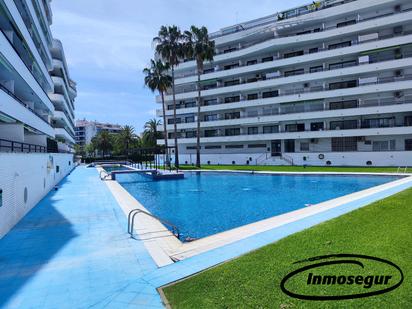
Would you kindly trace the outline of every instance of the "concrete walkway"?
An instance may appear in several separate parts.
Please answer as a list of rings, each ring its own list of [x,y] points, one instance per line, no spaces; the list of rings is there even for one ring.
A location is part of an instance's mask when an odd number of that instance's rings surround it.
[[[162,308],[161,300],[154,286],[143,280],[144,276],[156,270],[156,266],[141,242],[128,238],[126,217],[104,183],[99,178],[96,170],[79,167],[61,182],[59,190],[50,192],[10,233],[0,240],[0,308],[130,308]]]
[[[124,213],[104,182],[100,180],[97,170],[93,168],[78,167],[59,184],[60,190],[49,193],[10,233],[0,240],[0,308],[56,308],[162,308],[162,302],[156,288],[236,257],[274,242],[287,236],[401,191],[412,187],[412,177],[406,178],[397,185],[363,198],[246,238],[166,266],[159,269],[140,240],[132,240],[127,233],[127,220]]]

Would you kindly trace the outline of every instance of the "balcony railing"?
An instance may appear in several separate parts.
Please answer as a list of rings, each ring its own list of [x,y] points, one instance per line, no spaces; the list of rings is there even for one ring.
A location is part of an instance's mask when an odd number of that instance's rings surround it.
[[[322,86],[318,86],[306,88],[296,88],[283,90],[283,92],[274,97],[280,97],[289,95],[309,93],[316,92],[331,91],[336,90],[361,88],[361,87],[373,84],[382,84],[401,81],[412,80],[412,74],[406,74],[406,75],[387,77],[377,77],[375,81],[361,84],[360,86],[358,83],[357,87],[346,88],[334,89],[330,89],[327,87]],[[264,98],[260,98],[252,100],[247,100],[245,97],[234,103],[251,102],[262,99]],[[228,103],[221,102],[215,105],[223,105]],[[182,108],[177,105],[177,110]]]
[[[357,40],[351,40],[351,46],[344,46],[335,48],[333,49],[348,48],[352,46],[360,45],[371,42],[375,41],[379,41],[395,37],[403,36],[408,35],[412,33],[412,31],[403,31],[402,33],[382,35],[375,39],[372,39],[361,42]],[[228,71],[236,69],[240,67],[251,66],[246,64],[240,65],[235,68],[227,70],[224,69],[224,65],[223,64],[219,70],[217,66],[213,72],[209,70],[202,75],[210,74],[222,71]],[[195,76],[196,74],[194,71],[189,73],[177,73],[176,79]],[[298,57],[305,56],[305,55],[318,53],[320,52],[332,50],[327,47],[324,48],[317,48],[316,51],[309,53],[309,52],[299,56],[295,56]],[[289,58],[281,55],[279,56],[273,55],[273,61]],[[259,43],[249,43],[249,44],[242,49],[252,46]],[[407,9],[403,12],[412,10],[412,9]],[[258,63],[254,65],[258,65],[262,63]],[[260,43],[264,42],[265,40],[261,41]]]
[[[51,124],[46,120],[39,114],[34,110],[31,108],[18,97],[12,92],[0,83],[0,89],[1,89],[16,100],[18,102],[27,109],[31,111],[34,114],[40,119],[49,125]]]
[[[404,58],[412,58],[412,52],[405,52],[399,56],[399,58],[392,57],[392,58],[387,57],[382,60],[375,61],[366,63],[356,63],[358,62],[347,64],[342,64],[342,67],[325,68],[319,69],[315,71],[308,71],[298,74],[290,75],[280,74],[276,76],[265,77],[263,73],[261,78],[255,78],[250,77],[250,78],[242,82],[237,83],[236,85],[245,84],[249,84],[267,80],[271,80],[275,79],[291,77],[291,76],[311,74],[322,72],[332,71],[339,70],[343,68],[361,66],[369,64],[384,63],[386,62]],[[183,89],[183,91],[176,90],[176,94],[188,93],[196,91],[196,87],[197,86],[193,85],[189,88]],[[213,89],[219,89],[232,86],[234,85],[223,85],[219,87],[213,87]],[[201,89],[204,91],[209,89]],[[293,94],[293,92],[289,94]],[[170,95],[169,93],[166,94]],[[273,73],[275,72],[270,72]]]
[[[412,97],[408,96],[406,100],[401,100],[395,101],[392,99],[383,99],[367,100],[359,102],[358,106],[349,108],[333,109],[324,106],[323,102],[310,103],[291,106],[283,106],[279,105],[278,107],[255,112],[244,115],[237,116],[233,118],[228,118],[223,114],[219,115],[215,118],[208,119],[204,119],[201,123],[208,123],[218,121],[232,120],[239,119],[250,119],[270,116],[274,116],[290,114],[305,113],[311,112],[334,111],[341,111],[351,109],[356,109],[370,107],[390,106],[391,105],[397,106],[403,104],[412,104]]]
[[[209,136],[205,136],[202,131],[201,138],[214,137],[224,137],[247,136],[259,136],[267,134],[290,133],[296,133],[309,132],[316,133],[314,132],[335,131],[355,130],[374,129],[384,129],[388,128],[407,127],[411,127],[412,125],[406,124],[394,124],[379,126],[367,126],[364,124],[359,124],[355,126],[342,129],[337,129],[325,128],[317,130],[306,129],[302,130],[287,130],[283,128],[279,128],[279,130],[266,133],[260,132],[257,134],[249,134],[245,133],[235,134],[230,134],[226,135],[224,130],[220,129],[217,129],[215,134]],[[193,138],[196,137],[196,132],[192,132],[190,137],[185,137],[180,133],[178,133],[178,138],[183,139]]]
[[[398,14],[407,12],[412,10],[412,9],[408,8],[403,10],[398,11],[394,11],[391,13],[386,13],[378,15],[364,19],[357,20],[356,24],[360,24],[371,20],[385,17]],[[268,40],[269,39],[265,38],[260,40],[256,40],[248,44],[242,45],[242,48],[238,48],[234,51],[238,51],[249,47],[254,45],[259,44]],[[277,35],[271,38],[271,39],[275,39],[288,37],[301,36],[301,34],[293,33],[294,34],[289,34]],[[318,32],[313,32],[306,34],[308,35],[319,32],[329,31],[330,30],[336,29],[339,27],[335,26],[328,26],[330,27],[320,28]],[[221,52],[216,53],[217,55],[226,53],[222,50]],[[347,26],[342,26],[338,28],[343,28],[351,25],[349,23]]]
[[[47,152],[47,147],[45,146],[38,145],[20,142],[12,141],[10,140],[0,139],[0,152],[13,152],[30,153],[34,152],[45,153]]]

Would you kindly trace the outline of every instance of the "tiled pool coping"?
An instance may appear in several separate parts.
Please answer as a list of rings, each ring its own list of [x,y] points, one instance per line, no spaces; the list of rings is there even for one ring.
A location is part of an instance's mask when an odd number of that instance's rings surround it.
[[[279,172],[253,171],[209,170],[196,170],[196,172],[218,172],[269,174],[293,174],[341,175],[372,175],[411,176],[337,198],[301,209],[276,216],[226,231],[193,241],[184,243],[179,240],[165,227],[158,220],[142,215],[137,217],[135,230],[158,266],[162,267],[172,264],[176,261],[180,261],[246,240],[251,239],[259,243],[258,239],[268,232],[281,230],[291,224],[313,220],[325,216],[325,219],[318,222],[319,223],[337,216],[328,217],[324,215],[333,210],[340,215],[401,191],[412,186],[412,176],[398,173],[347,173],[329,172]],[[147,211],[145,207],[125,190],[120,184],[114,181],[105,182],[127,216],[131,209],[140,209]],[[290,234],[285,234],[284,237]]]

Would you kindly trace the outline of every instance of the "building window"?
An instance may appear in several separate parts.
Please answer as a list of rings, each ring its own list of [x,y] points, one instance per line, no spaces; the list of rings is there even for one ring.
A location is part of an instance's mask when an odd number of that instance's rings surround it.
[[[324,123],[322,122],[313,122],[315,123],[311,123],[311,131],[320,131],[324,129]]]
[[[56,173],[59,173],[60,171],[60,169],[58,165],[56,165]]]
[[[204,132],[204,136],[207,137],[213,137],[217,136],[217,130],[205,130]]]
[[[347,100],[349,101],[332,102],[331,101],[329,106],[330,110],[342,109],[353,108],[357,108],[358,106],[358,101],[356,100]]]
[[[405,150],[408,151],[412,151],[412,139],[406,139],[405,142]]]
[[[207,99],[209,100],[204,100],[204,105],[207,106],[212,105],[216,105],[218,103],[217,99]]]
[[[256,93],[254,94],[248,94],[247,96],[247,100],[254,100],[258,99],[258,94]]]
[[[302,124],[289,124],[285,125],[285,131],[288,132],[300,132],[305,131],[305,126],[302,122]]]
[[[331,121],[330,124],[330,129],[333,130],[339,130],[356,129],[358,126],[358,121],[356,120],[347,120],[343,121]]]
[[[233,80],[224,82],[224,86],[226,87],[227,86],[239,85],[240,84],[240,80],[238,78],[237,80]]]
[[[248,66],[251,65],[257,64],[257,60],[255,59],[256,60],[251,60],[247,61],[246,65]]]
[[[248,148],[266,148],[267,145],[265,144],[250,144],[249,143]]]
[[[4,206],[3,205],[3,191],[4,190],[0,189],[0,207]]]
[[[352,81],[347,81],[331,83],[329,84],[329,88],[330,90],[341,89],[356,87],[357,87],[357,80],[350,80]]]
[[[300,69],[298,69],[284,72],[284,75],[285,77],[299,75],[304,74],[304,69],[302,68]]]
[[[271,57],[266,57],[262,58],[262,63],[266,62],[273,61],[273,56],[269,56]]]
[[[313,48],[310,48],[309,50],[309,54],[313,53],[317,53],[319,50],[319,48],[317,47]]]
[[[284,58],[289,58],[303,55],[304,53],[304,51],[302,50],[300,51],[292,52],[284,54]]]
[[[195,121],[195,117],[193,116],[187,116],[189,117],[185,117],[185,122],[187,123],[191,123]]]
[[[190,131],[186,132],[186,138],[192,138],[196,137],[196,131]]]
[[[248,135],[251,135],[258,134],[258,127],[248,127]]]
[[[224,70],[229,70],[234,68],[239,67],[239,63],[235,63],[235,64],[226,65],[224,66]]]
[[[337,26],[336,27],[338,28],[350,25],[356,24],[356,20],[350,20],[348,21],[337,23]]]
[[[235,149],[242,148],[245,146],[241,145],[226,145],[225,148],[228,149]]]
[[[309,143],[307,142],[301,142],[300,145],[300,151],[309,151]]]
[[[343,42],[329,45],[328,48],[330,50],[336,49],[338,48],[347,47],[351,46],[351,41],[345,41],[347,42]]]
[[[240,135],[240,128],[232,128],[228,129],[225,129],[225,136],[233,136]]]
[[[318,66],[310,67],[310,73],[313,73],[323,71],[323,66],[322,65]]]
[[[271,91],[263,92],[262,94],[262,98],[264,98],[277,97],[278,95],[278,90],[273,90],[275,91]]]
[[[412,116],[405,116],[404,121],[404,125],[407,126],[412,126]]]
[[[225,118],[226,120],[231,119],[239,119],[240,117],[240,112],[234,112],[230,113],[225,113]]]
[[[206,121],[214,121],[218,120],[218,116],[217,114],[214,114],[210,115],[205,115],[204,120],[204,121],[208,122]]]
[[[275,126],[264,126],[263,129],[263,133],[265,134],[278,133],[279,131],[279,126],[277,125],[273,125]]]
[[[377,118],[373,119],[367,119],[362,121],[362,128],[377,128],[392,127],[394,123],[394,118]]]
[[[396,142],[395,140],[392,140],[388,141],[373,141],[372,146],[372,150],[375,151],[384,151],[395,150],[396,146]]]
[[[233,96],[231,97],[226,97],[224,101],[226,102],[224,103],[228,103],[239,102],[240,100],[240,96]]]
[[[219,145],[212,145],[210,146],[205,146],[205,149],[220,149],[223,147]]]
[[[329,70],[337,69],[342,68],[354,66],[358,65],[356,60],[351,60],[353,61],[346,61],[337,63],[329,64]]]
[[[195,150],[198,148],[195,146],[187,146],[186,149],[189,150]]]
[[[189,102],[185,103],[185,108],[189,108],[194,107],[196,106],[196,102],[194,101]]]
[[[332,151],[335,152],[342,152],[357,151],[357,137],[338,137],[336,138],[332,138]]]

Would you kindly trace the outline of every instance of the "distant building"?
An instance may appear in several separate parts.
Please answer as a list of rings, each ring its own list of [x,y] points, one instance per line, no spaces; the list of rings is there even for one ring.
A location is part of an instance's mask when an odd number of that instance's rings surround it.
[[[115,134],[121,132],[122,126],[117,124],[103,123],[98,122],[94,121],[88,121],[84,119],[76,121],[75,134],[75,140],[77,144],[83,147],[91,142],[92,138],[96,136],[99,132],[104,131]]]

